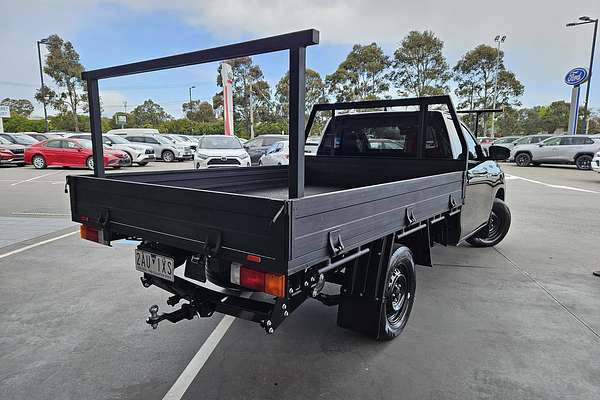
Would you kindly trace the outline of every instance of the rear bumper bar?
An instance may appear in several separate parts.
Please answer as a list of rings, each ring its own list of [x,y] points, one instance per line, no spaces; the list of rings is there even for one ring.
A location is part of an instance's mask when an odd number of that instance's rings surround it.
[[[241,297],[234,294],[216,291],[176,276],[174,282],[169,281],[146,274],[141,280],[145,287],[154,285],[173,294],[178,297],[189,301],[191,306],[195,308],[197,314],[203,317],[210,317],[214,311],[232,316],[259,323],[268,333],[272,333],[284,320],[295,309],[307,298],[302,290],[287,298],[275,298],[275,302],[260,301],[249,298]]]

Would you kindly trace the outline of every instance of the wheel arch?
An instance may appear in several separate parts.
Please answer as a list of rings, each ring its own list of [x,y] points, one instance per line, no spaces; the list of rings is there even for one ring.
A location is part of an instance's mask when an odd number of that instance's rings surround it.
[[[504,201],[505,199],[505,188],[503,187],[499,187],[496,191],[494,197]]]
[[[573,161],[574,161],[579,157],[583,155],[587,155],[593,158],[595,153],[593,152],[585,151],[580,152],[576,153],[574,157],[573,156]]]

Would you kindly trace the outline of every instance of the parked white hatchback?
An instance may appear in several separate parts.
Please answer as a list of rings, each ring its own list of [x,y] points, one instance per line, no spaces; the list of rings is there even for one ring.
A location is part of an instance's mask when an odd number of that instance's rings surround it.
[[[275,143],[268,148],[266,152],[259,160],[259,166],[282,165],[289,165],[289,141],[280,141]]]
[[[194,161],[194,165],[196,169],[220,167],[248,167],[251,165],[250,156],[243,147],[240,141],[236,136],[220,135],[204,135],[198,139],[198,147],[195,154]]]

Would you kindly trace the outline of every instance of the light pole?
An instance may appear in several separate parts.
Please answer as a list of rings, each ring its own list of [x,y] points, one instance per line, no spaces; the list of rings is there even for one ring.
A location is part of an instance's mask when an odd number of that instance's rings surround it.
[[[192,107],[192,89],[196,88],[194,87],[196,86],[193,86],[189,87],[189,95],[190,111]]]
[[[586,85],[586,92],[584,106],[584,117],[583,124],[585,127],[585,133],[587,134],[589,130],[589,123],[588,104],[591,81],[592,77],[592,73],[596,41],[598,26],[598,18],[593,19],[588,16],[583,16],[578,19],[582,22],[574,22],[566,24],[567,27],[570,27],[587,24],[594,23],[594,27],[589,68],[589,74],[588,79]]]
[[[497,93],[497,86],[498,74],[500,58],[500,46],[506,39],[506,35],[496,35],[494,40],[497,44],[497,53],[495,70],[494,83],[493,109],[496,109]],[[495,136],[495,112],[492,112],[492,118],[491,137],[494,138]]]
[[[48,120],[46,103],[45,92],[45,88],[43,78],[43,73],[41,57],[40,43],[45,45],[48,43],[48,39],[46,38],[37,41],[37,46],[39,65],[40,74],[41,86],[42,101],[44,110],[45,128],[45,132],[48,132],[49,128],[48,127]]]

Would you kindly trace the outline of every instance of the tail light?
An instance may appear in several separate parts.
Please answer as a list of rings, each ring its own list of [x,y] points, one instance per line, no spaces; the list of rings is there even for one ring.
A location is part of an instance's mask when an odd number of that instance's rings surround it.
[[[231,277],[231,282],[235,284],[279,297],[285,297],[285,275],[281,274],[277,274],[259,271],[237,263],[232,263],[230,275]]]
[[[111,243],[105,239],[103,230],[95,228],[91,226],[87,225],[80,225],[80,238],[91,241],[105,245],[109,245]]]

